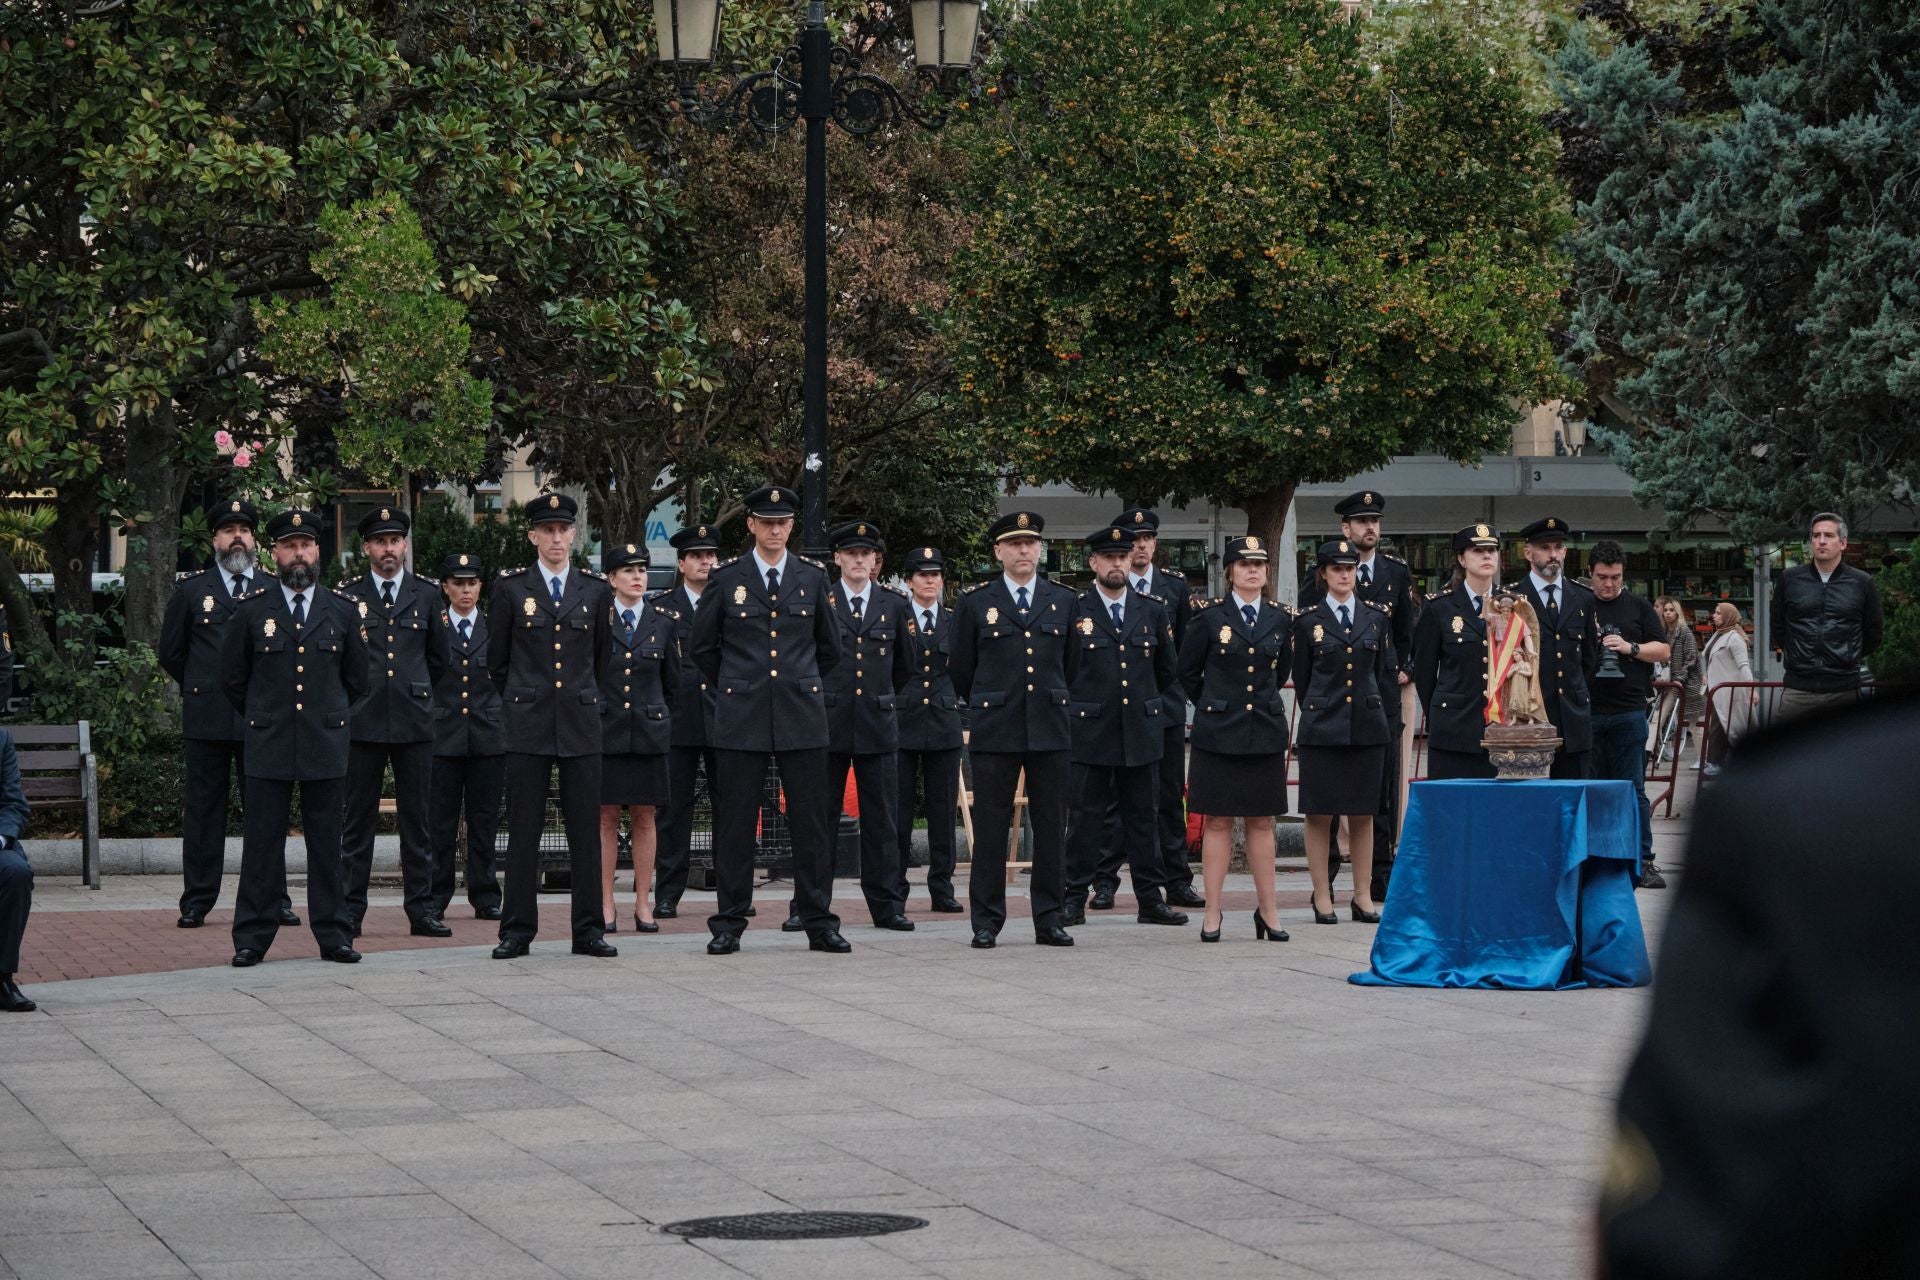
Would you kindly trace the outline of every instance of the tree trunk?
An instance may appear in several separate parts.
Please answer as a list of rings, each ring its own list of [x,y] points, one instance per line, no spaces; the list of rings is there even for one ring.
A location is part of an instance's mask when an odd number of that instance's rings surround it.
[[[1291,480],[1285,480],[1256,495],[1252,495],[1238,504],[1247,513],[1249,534],[1260,538],[1269,549],[1268,599],[1279,602],[1279,569],[1282,563],[1291,563],[1296,553],[1293,547],[1283,544],[1283,535],[1288,513],[1297,485]]]
[[[77,501],[72,494],[63,492],[56,501],[56,518],[49,532],[48,556],[53,568],[55,633],[57,641],[79,640],[90,654],[97,642],[91,580],[100,535],[98,518],[90,501]]]
[[[174,461],[175,417],[169,404],[153,415],[133,415],[128,424],[126,472],[138,509],[152,517],[136,523],[129,538],[125,575],[125,630],[128,643],[141,642],[157,647],[178,561],[180,542],[180,505],[188,487],[188,472]]]

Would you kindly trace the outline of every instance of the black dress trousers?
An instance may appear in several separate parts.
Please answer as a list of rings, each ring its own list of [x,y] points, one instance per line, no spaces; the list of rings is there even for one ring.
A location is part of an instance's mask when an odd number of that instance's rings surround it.
[[[714,749],[702,746],[673,746],[669,752],[669,799],[659,819],[654,901],[656,907],[677,907],[686,889],[690,867],[691,839],[699,773],[704,770],[713,812],[719,808],[712,798],[716,790],[717,766]]]
[[[506,756],[498,754],[477,756],[434,756],[431,775],[430,829],[433,860],[432,903],[435,914],[444,916],[455,893],[461,818],[466,818],[466,897],[474,908],[497,909],[501,906],[501,891],[495,867],[495,848],[502,804]]]
[[[984,929],[997,936],[1005,924],[1006,864],[1009,860],[1015,791],[1022,768],[1026,769],[1026,794],[1034,844],[1029,894],[1035,928],[1059,926],[1065,882],[1063,840],[1068,779],[1067,750],[1018,753],[972,752],[975,845],[970,877],[971,924],[976,931]]]
[[[16,844],[0,851],[0,975],[17,973],[20,966],[20,950],[31,909],[33,888],[33,874],[23,851]]]
[[[571,883],[570,935],[575,943],[595,941],[603,936],[600,829],[601,758],[598,754],[560,757],[510,752],[503,757],[509,833],[500,940],[532,942],[538,935],[539,846],[545,826],[547,789],[557,766],[559,804],[568,848]]]
[[[230,788],[235,777],[241,778],[244,790],[244,744],[240,740],[184,739],[185,789],[182,824],[183,893],[180,900],[180,911],[206,913],[217,905],[224,870]]]
[[[343,891],[344,869],[340,853],[344,781],[339,778],[292,780],[248,776],[245,781],[243,862],[232,930],[235,950],[252,949],[265,956],[278,932],[280,908],[287,899],[286,843],[295,785],[299,786],[302,829],[307,851],[307,921],[317,943],[323,948],[350,946],[351,922]]]
[[[778,767],[794,861],[793,909],[809,934],[838,929],[840,921],[832,909],[833,852],[832,826],[838,807],[829,790],[827,751],[822,747],[773,752],[718,750],[718,800],[715,806],[714,857],[718,904],[708,926],[714,934],[743,932],[748,925],[747,909],[752,905],[754,864],[758,846],[757,830],[768,759]]]
[[[1099,865],[1110,856],[1116,864],[1113,886],[1117,886],[1117,862],[1128,864],[1132,887],[1140,906],[1163,900],[1166,869],[1157,821],[1159,811],[1156,779],[1161,763],[1155,762],[1132,767],[1095,765],[1076,762],[1071,767],[1072,800],[1067,834],[1065,902],[1082,910]],[[1117,816],[1118,839],[1110,839],[1106,816],[1111,811]]]
[[[876,922],[904,914],[906,907],[906,879],[899,853],[894,810],[898,794],[894,752],[856,755],[828,754],[828,781],[837,816],[842,813],[848,772],[854,774],[859,812],[860,880],[870,914]]]
[[[434,865],[428,818],[430,776],[433,762],[431,740],[409,743],[351,742],[345,787],[346,809],[343,830],[343,859],[346,870],[345,891],[352,923],[357,927],[366,914],[381,787],[389,762],[393,770],[405,908],[409,919],[418,922],[434,909]]]
[[[929,844],[928,889],[934,901],[952,897],[956,861],[955,828],[961,748],[919,752],[903,749],[897,756],[898,804],[895,813],[899,873],[904,884],[905,870],[910,862],[912,823],[920,787],[924,787]]]

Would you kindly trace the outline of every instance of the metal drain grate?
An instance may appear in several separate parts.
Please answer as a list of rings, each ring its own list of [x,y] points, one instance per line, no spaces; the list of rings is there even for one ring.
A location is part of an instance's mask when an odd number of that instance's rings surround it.
[[[679,1236],[756,1241],[817,1239],[882,1235],[921,1228],[929,1225],[925,1219],[894,1214],[816,1211],[803,1212],[756,1213],[693,1219],[665,1225],[662,1230]]]

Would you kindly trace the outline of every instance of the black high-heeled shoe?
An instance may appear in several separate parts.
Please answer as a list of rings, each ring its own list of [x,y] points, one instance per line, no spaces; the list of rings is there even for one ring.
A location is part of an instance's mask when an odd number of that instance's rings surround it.
[[[656,933],[660,931],[660,927],[657,922],[643,921],[636,915],[634,919],[633,927],[636,932],[643,933]]]
[[[1356,900],[1350,900],[1350,912],[1352,919],[1356,922],[1371,924],[1378,924],[1381,919],[1380,913],[1376,911],[1367,911],[1359,907]]]
[[[1310,907],[1316,924],[1336,924],[1340,921],[1337,912],[1331,911],[1324,913],[1320,912],[1317,906],[1317,900],[1310,893]]]
[[[603,923],[603,933],[610,934],[618,934],[618,924],[617,919],[613,921],[608,921]]]
[[[1222,929],[1218,927],[1211,931],[1204,929],[1204,922],[1199,934],[1200,941],[1204,943],[1217,943],[1221,940]],[[1222,926],[1224,923],[1224,912],[1222,918]]]
[[[1282,942],[1290,940],[1290,936],[1286,930],[1273,926],[1269,926],[1262,916],[1257,907],[1253,913],[1256,939]]]

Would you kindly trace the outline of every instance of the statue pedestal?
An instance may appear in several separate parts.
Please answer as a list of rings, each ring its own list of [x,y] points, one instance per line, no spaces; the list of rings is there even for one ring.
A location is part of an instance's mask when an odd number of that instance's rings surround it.
[[[1562,740],[1553,724],[1493,724],[1486,727],[1482,742],[1496,770],[1497,780],[1531,780],[1548,778],[1555,753],[1562,744]]]

